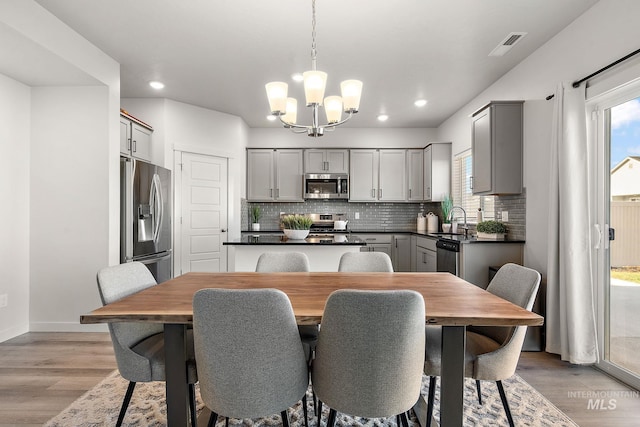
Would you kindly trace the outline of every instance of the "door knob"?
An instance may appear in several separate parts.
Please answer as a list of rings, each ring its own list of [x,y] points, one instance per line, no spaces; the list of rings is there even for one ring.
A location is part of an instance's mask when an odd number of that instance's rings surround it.
[[[223,229],[219,230],[223,233],[228,231],[226,229]]]

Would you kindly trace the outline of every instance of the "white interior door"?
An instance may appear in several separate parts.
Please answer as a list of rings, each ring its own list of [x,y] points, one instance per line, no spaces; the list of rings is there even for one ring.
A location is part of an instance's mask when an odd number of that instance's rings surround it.
[[[188,153],[182,152],[181,157],[181,183],[179,231],[180,245],[180,274],[191,272],[221,272],[227,270],[227,257],[226,248],[222,244],[227,235],[228,190],[227,159],[218,157]]]

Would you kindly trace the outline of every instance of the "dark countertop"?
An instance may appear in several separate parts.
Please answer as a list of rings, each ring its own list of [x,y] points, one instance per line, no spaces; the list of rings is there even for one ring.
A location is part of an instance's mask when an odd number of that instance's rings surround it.
[[[318,236],[312,236],[302,240],[294,240],[286,238],[282,232],[269,232],[243,233],[240,239],[222,243],[225,245],[313,245],[321,245],[366,246],[366,242],[355,235],[344,233],[334,235]]]
[[[358,238],[358,234],[408,234],[436,239],[445,239],[459,242],[464,244],[471,243],[486,243],[490,244],[511,243],[525,243],[525,239],[509,239],[501,240],[479,239],[474,235],[466,238],[463,234],[441,233],[433,233],[425,231],[409,230],[355,230],[351,229],[344,233],[338,234],[346,236],[347,242],[328,242],[328,238],[309,237],[306,241],[294,240],[288,240],[288,244],[337,244],[360,245],[366,245],[366,242]],[[286,242],[282,230],[268,230],[257,232],[243,231],[241,239],[224,243],[225,245],[274,244],[281,244]],[[253,244],[248,241],[247,236],[254,236],[256,235],[260,236],[258,241],[254,240]]]

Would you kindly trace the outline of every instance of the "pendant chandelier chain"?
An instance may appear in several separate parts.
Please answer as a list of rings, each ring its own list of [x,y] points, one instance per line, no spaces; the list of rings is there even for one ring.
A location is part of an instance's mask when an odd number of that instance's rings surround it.
[[[354,114],[358,112],[362,89],[362,82],[358,80],[345,80],[340,83],[341,96],[324,96],[327,78],[327,72],[317,71],[316,16],[316,0],[311,0],[312,6],[312,32],[311,55],[312,69],[302,73],[304,85],[306,106],[311,108],[312,116],[312,125],[297,124],[297,99],[288,97],[288,84],[280,81],[267,83],[265,86],[272,116],[278,118],[283,125],[295,133],[305,133],[311,137],[321,137],[326,131],[331,131],[348,121]],[[328,123],[322,126],[319,121],[319,107],[324,107]],[[347,114],[347,118],[341,119],[342,112]]]
[[[316,65],[317,50],[316,47],[316,15],[315,0],[312,0],[312,45],[311,54],[312,66],[312,70],[317,70]]]

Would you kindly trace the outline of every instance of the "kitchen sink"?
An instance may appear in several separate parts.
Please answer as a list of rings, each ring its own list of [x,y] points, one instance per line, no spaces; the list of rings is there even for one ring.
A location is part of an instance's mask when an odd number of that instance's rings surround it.
[[[463,233],[459,233],[443,232],[431,232],[427,234],[438,236],[454,236],[463,235]]]

